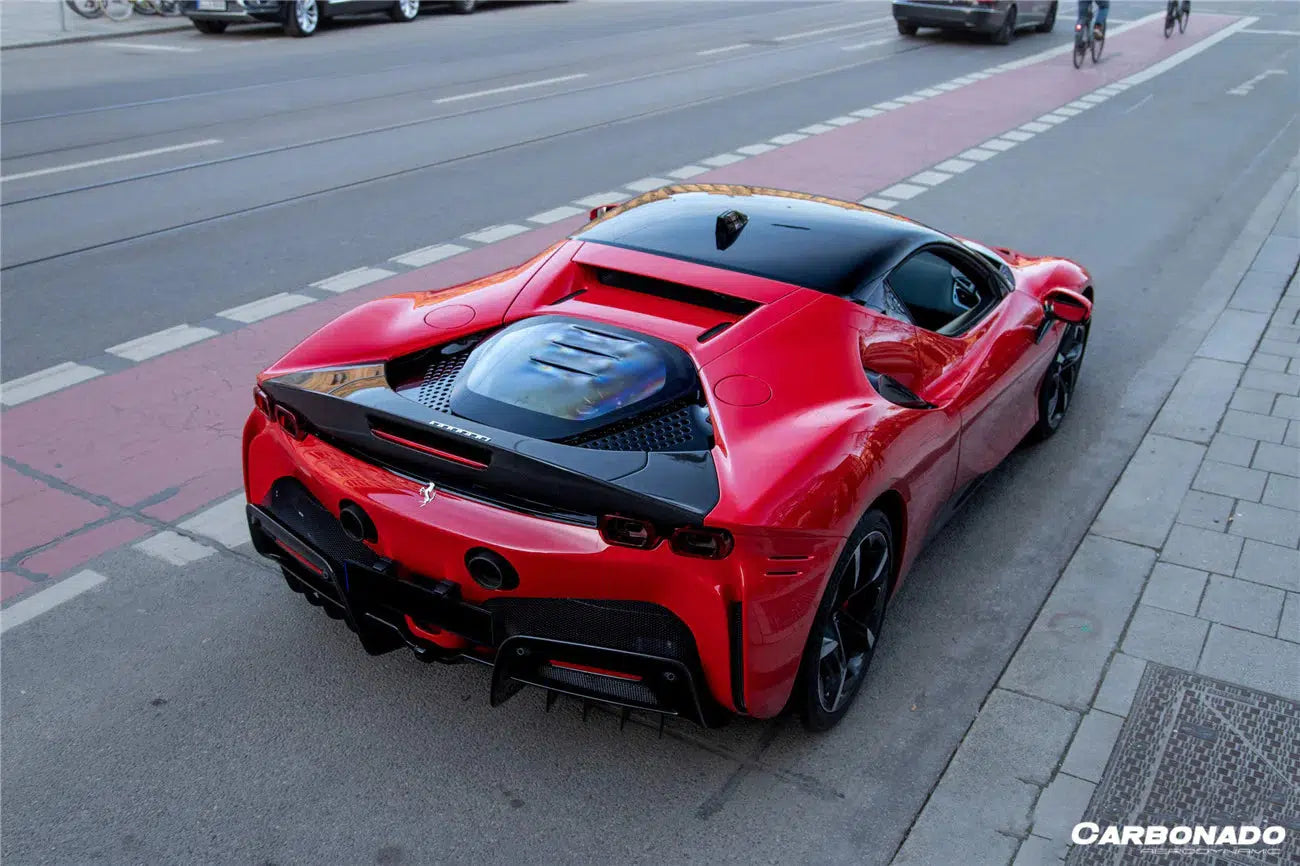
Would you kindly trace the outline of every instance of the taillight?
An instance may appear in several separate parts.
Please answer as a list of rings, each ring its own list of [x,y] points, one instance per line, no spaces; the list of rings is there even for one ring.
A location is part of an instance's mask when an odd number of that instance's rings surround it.
[[[253,395],[256,408],[269,418],[272,417],[272,405],[268,394],[258,386],[255,386]]]
[[[670,537],[670,546],[674,552],[681,555],[710,559],[722,559],[729,555],[735,545],[730,533],[724,530],[704,527],[706,528],[679,528]]]
[[[291,410],[283,406],[277,405],[274,409],[274,419],[294,440],[302,440],[305,436],[305,431],[296,414]]]
[[[610,544],[641,549],[652,549],[661,539],[654,525],[648,521],[615,515],[604,515],[599,520],[599,530],[603,539]]]

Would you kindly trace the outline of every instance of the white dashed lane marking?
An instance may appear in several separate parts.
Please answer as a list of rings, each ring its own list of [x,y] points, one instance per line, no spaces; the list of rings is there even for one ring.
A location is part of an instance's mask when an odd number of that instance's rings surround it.
[[[65,362],[4,383],[0,388],[0,405],[13,406],[52,393],[101,375],[103,371],[93,367],[72,362]]]
[[[952,175],[941,171],[931,170],[927,170],[917,174],[909,179],[910,183],[932,186],[939,184],[951,178]]]
[[[904,183],[900,183],[889,187],[881,191],[880,196],[897,200],[908,200],[926,191],[926,187],[914,184]]]
[[[132,546],[141,552],[173,565],[180,566],[203,559],[215,553],[214,549],[172,531],[163,531]]]
[[[856,23],[822,28],[774,37],[770,40],[779,43],[789,41],[868,27],[892,20],[888,18],[879,18]]]
[[[105,582],[105,576],[88,568],[17,602],[0,612],[0,635],[47,612],[57,606]]]
[[[667,173],[670,177],[680,180],[684,180],[706,173],[709,169],[706,167],[698,165],[689,165],[677,169]]]
[[[245,495],[241,492],[207,509],[178,525],[180,529],[195,535],[207,537],[228,548],[235,548],[251,541],[245,510]]]
[[[730,45],[709,49],[698,51],[696,52],[698,56],[708,56],[730,52],[750,47],[750,43],[738,43]]]
[[[221,139],[209,139],[205,140],[157,148],[114,156],[34,170],[10,175],[0,176],[0,182],[12,181],[42,176],[143,158],[191,149],[210,146],[222,143]]]
[[[627,196],[624,192],[615,191],[613,192],[607,192],[591,195],[575,200],[574,204],[580,205],[589,209],[599,207],[610,204],[616,204],[621,202],[627,200]]]
[[[186,324],[182,324],[107,348],[107,353],[136,362],[142,361],[214,336],[218,333],[212,329]]]
[[[641,193],[648,192],[661,187],[671,185],[672,181],[664,178],[656,177],[648,177],[633,182],[626,185],[626,188]]]
[[[937,170],[951,173],[961,173],[973,167],[976,163],[958,158],[953,158],[940,163],[936,167]]]
[[[464,235],[466,239],[483,244],[490,244],[525,232],[529,230],[526,226],[515,224],[506,224],[490,227]]]
[[[426,247],[395,257],[391,260],[410,267],[420,267],[437,262],[468,251],[468,248],[461,245],[444,243]]]
[[[315,288],[334,293],[340,293],[352,290],[388,277],[394,276],[395,272],[387,269],[367,266],[347,271],[311,284]]]
[[[744,156],[733,153],[724,153],[700,161],[702,164],[713,167],[721,167],[733,164],[745,160]]]
[[[261,320],[313,302],[315,298],[295,293],[281,293],[218,312],[217,316],[247,324]]]
[[[434,104],[444,104],[512,92],[582,79],[587,77],[588,73],[578,73],[569,75],[555,77],[466,93],[433,100]]]
[[[548,225],[584,213],[583,209],[571,206],[561,206],[529,217],[527,221],[543,225]]]

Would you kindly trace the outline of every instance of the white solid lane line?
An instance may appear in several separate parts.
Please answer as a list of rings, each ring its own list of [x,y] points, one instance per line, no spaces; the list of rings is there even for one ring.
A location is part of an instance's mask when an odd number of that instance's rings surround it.
[[[892,18],[878,18],[856,23],[829,27],[772,37],[770,40],[777,43],[805,38],[867,27],[893,20]]]
[[[708,56],[725,53],[750,47],[750,43],[739,43],[695,52],[699,56]]]
[[[90,570],[84,570],[72,576],[17,602],[0,612],[0,634],[25,623],[88,590],[105,582],[106,578],[97,572]]]
[[[0,182],[24,179],[114,163],[220,144],[222,139],[208,139],[188,143],[152,149],[98,159],[69,164],[15,174],[0,176]]]
[[[434,104],[443,104],[532,88],[576,80],[588,77],[587,72],[549,78],[456,95],[433,100]]]

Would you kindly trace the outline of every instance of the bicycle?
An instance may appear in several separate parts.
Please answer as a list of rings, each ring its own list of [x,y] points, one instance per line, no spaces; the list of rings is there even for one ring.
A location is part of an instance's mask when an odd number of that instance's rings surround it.
[[[1190,0],[1168,0],[1164,29],[1164,38],[1170,38],[1176,22],[1181,35],[1185,31],[1190,14]]]
[[[1096,38],[1094,33],[1092,4],[1089,3],[1085,21],[1076,23],[1073,56],[1073,64],[1076,69],[1081,67],[1084,56],[1090,53],[1094,64],[1098,62],[1104,48],[1106,25],[1105,21],[1101,25],[1101,39]]]
[[[134,8],[131,0],[65,0],[65,5],[83,18],[94,19],[106,16],[111,20],[119,22],[127,19],[133,14]]]
[[[127,20],[134,13],[145,15],[177,16],[183,14],[179,0],[65,0],[65,5],[83,18],[94,19],[106,16],[111,20],[119,22]]]

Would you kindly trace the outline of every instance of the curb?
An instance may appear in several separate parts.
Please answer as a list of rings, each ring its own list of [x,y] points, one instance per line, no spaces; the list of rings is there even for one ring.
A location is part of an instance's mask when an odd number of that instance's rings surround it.
[[[190,30],[192,26],[187,19],[185,24],[170,25],[142,30],[132,30],[119,33],[103,33],[74,35],[38,41],[25,42],[9,45],[0,45],[0,50],[8,51],[42,47],[64,44],[113,39],[113,40],[165,33],[185,31]]]

